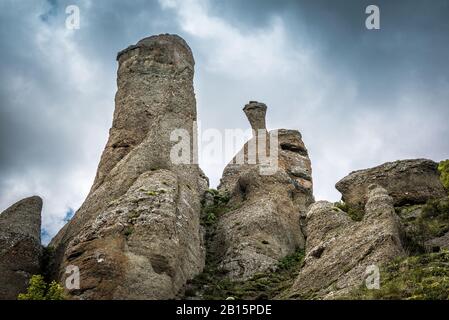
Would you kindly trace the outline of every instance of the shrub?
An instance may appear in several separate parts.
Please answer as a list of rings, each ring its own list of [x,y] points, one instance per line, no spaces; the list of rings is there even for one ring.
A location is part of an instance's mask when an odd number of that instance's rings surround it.
[[[422,254],[429,250],[431,250],[425,246],[426,241],[436,237],[442,236],[449,231],[449,198],[444,198],[440,199],[429,199],[425,205],[418,206],[420,213],[417,217],[412,219],[406,218],[402,215],[403,222],[406,227],[405,229],[403,243],[406,250],[410,255]],[[400,214],[407,211],[402,208],[398,210]],[[416,207],[412,207],[412,211],[415,210]]]
[[[202,220],[202,224],[206,226],[213,226],[220,216],[232,210],[228,203],[230,199],[228,192],[220,192],[214,189],[210,189],[205,191],[213,196],[213,204],[205,206],[203,206]]]
[[[204,222],[207,225],[212,225],[216,220],[216,216],[214,212],[207,212],[205,217]]]
[[[419,219],[426,226],[427,232],[431,237],[438,237],[442,236],[449,231],[449,198],[444,198],[446,199],[429,200],[423,208],[423,213]]]
[[[55,281],[53,281],[49,284],[46,283],[42,275],[33,275],[29,282],[29,286],[27,289],[27,293],[19,294],[18,297],[19,300],[64,300],[63,291],[63,287]]]
[[[439,164],[438,169],[440,173],[440,178],[442,183],[447,190],[449,190],[449,159],[442,161]]]
[[[364,215],[364,211],[360,209],[351,207],[349,205],[342,201],[340,201],[334,203],[334,206],[347,213],[350,218],[354,221],[360,221],[363,219]]]
[[[131,226],[127,226],[124,230],[124,235],[127,237],[131,236],[133,234],[134,230],[135,229]]]
[[[230,199],[230,196],[228,192],[226,191],[221,192],[215,189],[208,189],[206,192],[212,195],[214,199],[214,204],[219,205],[223,204],[223,205],[228,203]]]
[[[63,288],[60,284],[55,281],[53,281],[49,284],[48,289],[46,295],[46,300],[64,300],[63,289]]]
[[[278,263],[278,268],[282,270],[289,270],[301,264],[304,258],[304,251],[300,250],[299,250],[294,253],[295,254],[289,255],[280,260],[279,265]]]

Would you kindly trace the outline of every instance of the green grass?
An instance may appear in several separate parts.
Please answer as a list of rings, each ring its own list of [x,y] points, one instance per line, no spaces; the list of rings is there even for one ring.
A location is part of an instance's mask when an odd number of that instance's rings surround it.
[[[364,287],[358,288],[345,298],[350,299],[415,300],[449,300],[449,251],[443,251],[438,253],[422,254],[422,255],[399,259],[381,268],[380,286],[380,290],[369,290]]]

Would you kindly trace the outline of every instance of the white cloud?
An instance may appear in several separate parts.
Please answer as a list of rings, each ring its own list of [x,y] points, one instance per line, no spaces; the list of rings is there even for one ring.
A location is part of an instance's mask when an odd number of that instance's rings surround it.
[[[28,39],[19,39],[27,42],[20,50],[26,60],[14,73],[8,74],[9,80],[6,84],[5,90],[11,98],[3,108],[10,113],[14,112],[20,128],[16,128],[17,134],[22,136],[15,148],[21,149],[16,163],[23,163],[24,167],[16,165],[14,170],[2,174],[0,198],[0,212],[22,198],[34,195],[40,195],[44,199],[42,227],[52,236],[64,225],[64,217],[69,208],[77,209],[83,202],[91,186],[101,150],[105,143],[112,116],[114,79],[108,80],[103,71],[99,69],[97,61],[84,55],[83,47],[77,42],[76,31],[66,29],[64,24],[57,20],[50,22],[35,18],[47,9],[39,6],[33,10],[26,10],[16,13],[25,29],[33,30]]]

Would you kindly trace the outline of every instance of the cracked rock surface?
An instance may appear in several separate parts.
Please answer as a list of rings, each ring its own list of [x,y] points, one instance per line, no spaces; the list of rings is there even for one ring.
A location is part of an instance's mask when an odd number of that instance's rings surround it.
[[[349,206],[363,208],[367,200],[367,188],[370,184],[374,183],[384,187],[392,198],[395,206],[399,206],[405,204],[415,204],[424,203],[428,200],[434,198],[440,198],[445,196],[446,192],[439,178],[438,164],[432,160],[422,159],[414,159],[410,160],[403,160],[392,162],[388,162],[372,168],[352,172],[336,184],[336,188],[342,193],[342,198]]]
[[[217,246],[216,251],[221,253],[221,267],[228,277],[233,280],[245,280],[260,272],[274,270],[280,259],[304,247],[305,243],[300,224],[301,216],[305,214],[307,206],[313,202],[313,187],[311,173],[311,163],[300,133],[297,130],[281,130],[269,132],[278,136],[277,144],[270,144],[272,138],[269,133],[265,147],[269,151],[277,152],[277,168],[268,174],[264,171],[266,163],[259,159],[251,164],[249,153],[249,146],[258,138],[257,134],[246,144],[239,153],[244,162],[237,162],[238,155],[225,167],[219,188],[220,191],[229,193],[230,199],[228,206],[230,210],[221,217],[217,223]],[[251,102],[243,108],[255,133],[265,131],[265,119],[266,105],[256,102]],[[257,151],[265,146],[256,143]]]
[[[146,38],[118,54],[118,89],[115,99],[114,119],[107,144],[101,158],[95,181],[87,198],[72,220],[60,231],[50,244],[56,249],[56,269],[53,276],[64,283],[66,265],[74,265],[80,268],[80,289],[67,292],[74,299],[172,299],[186,282],[200,272],[204,265],[204,248],[200,226],[201,197],[208,186],[207,180],[197,164],[190,164],[196,156],[192,140],[196,130],[196,105],[193,87],[194,60],[190,49],[183,39],[175,35],[160,35]],[[187,163],[172,161],[171,152],[180,139],[171,139],[171,134],[177,130],[188,134],[187,149]]]
[[[368,189],[367,202],[365,209],[365,215],[362,221],[358,222],[351,220],[347,214],[326,201],[319,201],[311,205],[307,213],[306,231],[307,235],[306,254],[303,267],[293,285],[286,296],[290,298],[302,298],[335,299],[344,295],[363,284],[366,276],[367,268],[373,265],[379,267],[383,264],[405,254],[400,240],[400,221],[394,210],[392,197],[390,197],[385,189],[377,185],[370,185]]]

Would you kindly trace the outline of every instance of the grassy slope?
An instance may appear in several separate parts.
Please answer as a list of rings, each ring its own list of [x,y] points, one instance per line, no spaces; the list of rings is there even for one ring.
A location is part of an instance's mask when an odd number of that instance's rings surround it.
[[[410,300],[442,300],[449,299],[449,251],[441,251],[443,252],[423,254],[397,260],[385,266],[381,270],[381,281],[379,290],[369,290],[364,287],[359,288],[345,298],[348,299],[388,299],[401,300],[405,299]]]

